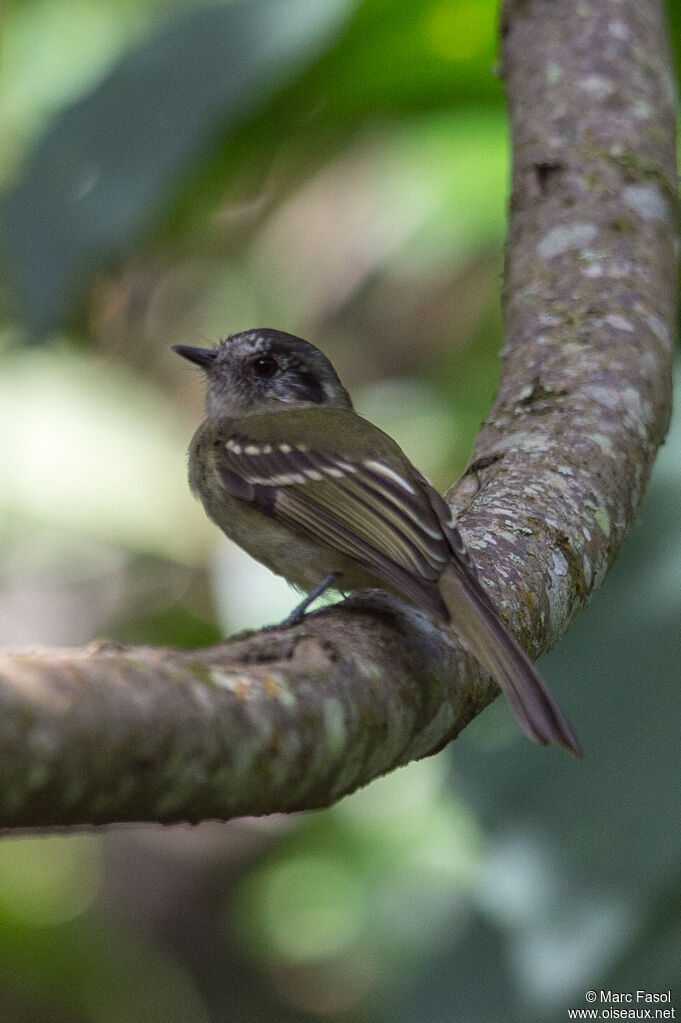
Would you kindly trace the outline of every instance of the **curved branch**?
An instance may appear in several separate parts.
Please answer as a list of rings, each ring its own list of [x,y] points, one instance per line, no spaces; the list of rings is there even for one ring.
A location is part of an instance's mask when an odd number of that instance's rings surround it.
[[[514,147],[513,193],[505,293],[506,340],[501,388],[477,441],[472,465],[448,497],[461,511],[460,528],[509,626],[536,656],[554,644],[602,580],[628,533],[668,423],[676,301],[676,223],[675,106],[661,0],[586,0],[578,7],[539,0],[506,0],[503,44]],[[83,650],[7,653],[0,658],[0,825],[43,826],[148,819],[173,822],[324,806],[391,768],[439,749],[496,695],[496,688],[452,639],[423,615],[384,595],[370,594],[311,616],[295,628],[249,635],[194,653],[101,645]]]

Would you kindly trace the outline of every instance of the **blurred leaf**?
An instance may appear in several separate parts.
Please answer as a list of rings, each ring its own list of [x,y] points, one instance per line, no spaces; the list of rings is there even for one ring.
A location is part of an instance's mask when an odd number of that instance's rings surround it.
[[[374,274],[393,271],[403,289],[408,279],[412,288],[420,287],[443,266],[449,266],[492,244],[500,246],[503,235],[507,173],[506,125],[500,113],[483,109],[474,116],[462,114],[404,118],[397,123],[375,125],[292,191],[264,223],[253,246],[253,269],[265,279],[268,272],[281,309],[309,308],[318,316],[347,304]]]
[[[33,331],[42,332],[60,319],[92,270],[124,252],[131,241],[149,229],[175,187],[196,166],[202,152],[218,136],[250,114],[327,45],[354,5],[351,0],[236,0],[232,3],[208,7],[179,18],[121,61],[99,87],[59,115],[34,150],[22,179],[1,205],[0,217],[7,246],[4,257],[16,286],[25,319]]]
[[[376,1019],[404,1023],[480,1023],[484,1021],[502,1021],[506,1023],[527,1023],[527,1019],[517,1011],[514,1005],[512,980],[505,954],[504,933],[477,915],[453,935],[444,936],[440,946],[425,965],[416,985],[412,985],[413,976],[405,975],[388,995]],[[451,950],[455,940],[456,951],[454,963]]]
[[[676,0],[666,0],[666,4],[667,16],[670,29],[671,42],[676,61],[677,78],[681,76],[681,8]]]
[[[497,42],[498,5],[492,0],[415,0],[407,4],[395,4],[394,0],[368,0],[362,6],[347,35],[309,76],[324,75],[329,105],[340,114],[365,114],[378,109],[395,112],[441,106],[450,111],[454,105],[464,105],[468,95],[478,103],[501,99],[501,86],[491,73]]]
[[[223,637],[222,632],[215,626],[193,614],[185,608],[177,605],[172,605],[154,614],[137,613],[133,619],[124,619],[114,624],[107,631],[115,635],[118,641],[127,644],[138,644],[168,645],[178,649],[190,649],[218,644]]]
[[[91,906],[100,889],[102,869],[100,839],[91,835],[76,835],[67,838],[63,836],[44,836],[37,838],[22,838],[0,842],[0,913],[9,919],[35,926],[53,925],[67,921],[80,915]]]
[[[269,865],[261,872],[256,885],[258,921],[261,942],[264,937],[270,955],[282,957],[292,962],[314,962],[345,951],[354,944],[364,928],[368,909],[360,883],[339,855],[303,853],[286,857]]]
[[[629,989],[635,977],[645,978],[645,990],[663,992],[671,988],[677,996],[681,985],[681,895],[678,880],[678,862],[653,898],[648,902],[633,942],[628,943],[621,956],[609,973],[605,983],[610,990],[624,991]]]
[[[0,506],[2,533],[16,521],[46,523],[130,549],[153,553],[191,565],[201,560],[214,537],[213,529],[190,495],[186,480],[186,452],[193,424],[184,421],[152,385],[121,366],[85,357],[57,343],[51,350],[23,351],[11,359],[6,355],[0,385],[0,435],[13,441],[0,446]]]
[[[10,993],[25,993],[33,1004],[72,1013],[71,1019],[91,1023],[209,1023],[209,1016],[191,979],[178,964],[146,938],[138,938],[130,931],[122,931],[112,920],[91,914],[57,926],[31,926],[8,917],[0,911],[0,981]]]
[[[153,0],[120,0],[114,5],[92,0],[26,0],[6,6],[3,28],[3,58],[0,64],[0,133],[4,139],[0,175],[3,183],[11,176],[36,132],[42,128],[49,115],[93,85],[120,54],[146,26],[152,16]]]
[[[499,115],[503,102],[502,85],[492,72],[496,45],[498,6],[495,0],[414,0],[401,6],[392,0],[363,0],[343,36],[298,78],[286,85],[256,117],[247,119],[225,142],[221,142],[192,182],[192,189],[178,196],[172,224],[177,239],[178,224],[190,222],[196,214],[196,203],[218,203],[225,195],[225,182],[235,177],[251,196],[254,176],[272,170],[273,152],[277,152],[290,180],[305,178],[338,152],[343,152],[355,133],[399,125],[405,116],[413,123],[415,114],[435,113],[453,118],[458,115],[486,118],[490,110]],[[497,169],[482,159],[477,168],[483,174]],[[484,196],[484,185],[477,193]]]

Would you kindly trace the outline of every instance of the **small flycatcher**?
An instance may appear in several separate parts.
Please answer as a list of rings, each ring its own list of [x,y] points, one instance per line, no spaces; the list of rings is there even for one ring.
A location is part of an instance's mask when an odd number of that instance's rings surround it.
[[[286,622],[299,621],[310,602],[330,587],[344,592],[381,585],[397,593],[453,629],[506,694],[522,732],[543,745],[557,744],[581,756],[574,732],[527,655],[502,624],[478,576],[444,500],[389,436],[354,412],[351,400],[328,359],[310,343],[279,330],[258,329],[232,335],[211,350],[176,344],[174,351],[200,366],[207,376],[207,415],[190,444],[189,485],[202,502],[206,513],[228,536],[259,561],[309,595]]]

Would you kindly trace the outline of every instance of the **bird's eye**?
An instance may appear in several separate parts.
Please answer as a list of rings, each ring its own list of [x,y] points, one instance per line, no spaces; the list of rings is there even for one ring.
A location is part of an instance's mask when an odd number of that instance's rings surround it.
[[[258,357],[252,361],[251,365],[255,375],[261,378],[270,378],[276,373],[279,368],[277,361],[271,356],[266,355]]]

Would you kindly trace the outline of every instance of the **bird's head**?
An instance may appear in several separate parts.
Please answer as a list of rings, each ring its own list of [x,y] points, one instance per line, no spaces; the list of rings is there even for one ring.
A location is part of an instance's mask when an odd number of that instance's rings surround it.
[[[247,415],[323,406],[334,408],[352,409],[351,400],[327,357],[311,344],[300,338],[278,330],[264,328],[250,330],[229,336],[213,350],[182,345],[172,346],[175,352],[200,366],[207,378],[207,416],[239,418]]]

